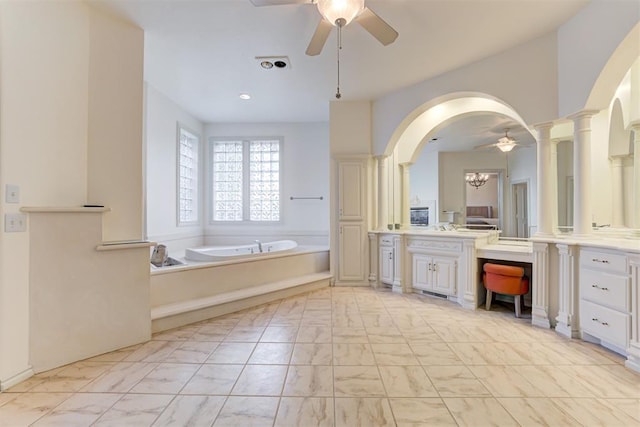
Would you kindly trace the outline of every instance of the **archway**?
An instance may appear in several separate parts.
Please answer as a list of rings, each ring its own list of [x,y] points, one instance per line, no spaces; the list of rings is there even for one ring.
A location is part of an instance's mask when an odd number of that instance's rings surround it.
[[[535,138],[520,115],[509,105],[503,101],[487,94],[474,92],[457,92],[433,99],[417,108],[404,119],[393,134],[385,150],[388,166],[381,168],[389,175],[383,176],[379,175],[380,188],[387,186],[390,191],[380,193],[379,213],[380,225],[381,229],[388,223],[386,219],[388,214],[392,223],[401,223],[403,227],[408,227],[410,223],[410,190],[410,177],[409,168],[416,160],[424,144],[428,143],[431,136],[443,128],[458,120],[471,116],[493,114],[506,118],[520,126]]]

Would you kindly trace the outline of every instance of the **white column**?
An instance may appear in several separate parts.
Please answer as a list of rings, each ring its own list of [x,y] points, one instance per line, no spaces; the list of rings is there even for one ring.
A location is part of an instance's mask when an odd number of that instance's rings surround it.
[[[551,149],[551,163],[550,170],[552,174],[551,179],[551,190],[550,211],[552,223],[551,226],[552,234],[558,234],[558,219],[559,215],[558,208],[558,154],[558,143],[561,141],[557,139],[551,141],[550,151]]]
[[[631,332],[629,348],[627,348],[627,360],[625,366],[640,373],[640,254],[628,255],[631,272]]]
[[[403,242],[404,238],[404,235],[393,235],[393,246],[394,250],[393,269],[394,271],[393,276],[392,291],[402,293],[406,291],[403,289],[402,272],[402,263],[404,250],[404,246]],[[407,292],[411,292],[410,290]]]
[[[533,242],[533,253],[534,257],[532,265],[532,275],[531,279],[532,293],[532,324],[544,328],[550,328],[549,313],[549,273],[548,268],[549,262],[548,243]]]
[[[371,287],[377,288],[379,287],[379,283],[377,279],[378,273],[378,237],[377,233],[368,233],[369,243],[369,253],[370,257],[369,264],[369,274],[368,278]]]
[[[477,290],[480,285],[479,282],[478,268],[476,254],[476,239],[465,239],[463,242],[463,254],[459,261],[459,262],[463,263],[461,277],[458,283],[462,285],[463,289],[457,290],[458,296],[462,291],[462,307],[475,310],[477,306]]]
[[[550,122],[534,125],[538,133],[537,142],[537,228],[536,237],[546,237],[553,236],[553,218],[552,209],[555,204],[554,201],[558,197],[553,195],[553,181],[557,179],[557,166],[554,172],[553,167],[550,134],[553,123]]]
[[[389,223],[388,195],[389,195],[388,179],[387,168],[387,156],[377,156],[378,184],[378,216],[377,230],[386,230]]]
[[[400,164],[402,176],[401,179],[401,195],[402,193],[401,202],[401,229],[410,228],[410,168],[412,164],[408,162]]]
[[[625,226],[624,214],[625,210],[623,179],[623,162],[624,156],[615,156],[610,158],[611,163],[612,183],[612,227],[617,228]]]
[[[592,232],[592,214],[591,191],[591,119],[598,111],[583,111],[568,117],[574,121],[574,156],[573,160],[574,172],[574,202],[573,237],[588,237]]]
[[[576,277],[577,246],[566,244],[556,244],[559,254],[559,311],[556,319],[557,323],[555,329],[559,333],[569,338],[575,338],[579,337],[579,321],[578,317],[579,313],[578,307],[578,281]]]
[[[640,233],[640,160],[640,122],[634,122],[631,127],[634,133],[634,138],[633,145],[634,143],[633,172],[633,207],[634,217],[631,222],[632,226],[636,229],[636,233]]]

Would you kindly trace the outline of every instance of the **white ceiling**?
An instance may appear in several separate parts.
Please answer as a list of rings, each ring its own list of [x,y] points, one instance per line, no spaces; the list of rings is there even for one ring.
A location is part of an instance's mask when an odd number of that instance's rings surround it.
[[[92,4],[133,22],[145,31],[145,80],[203,122],[301,122],[328,121],[329,101],[333,100],[336,88],[336,32],[334,28],[321,54],[315,57],[305,56],[305,50],[320,17],[314,4],[256,7],[248,0],[91,0]],[[341,56],[341,84],[342,100],[372,100],[403,87],[425,80],[520,44],[556,29],[584,6],[588,0],[367,0],[366,4],[400,33],[394,44],[384,47],[355,22],[344,28]],[[291,69],[266,71],[259,67],[256,56],[289,56]],[[239,100],[239,93],[248,92],[253,96],[249,101]],[[483,127],[506,127],[499,123],[488,122]],[[493,135],[486,133],[479,139],[486,139]]]

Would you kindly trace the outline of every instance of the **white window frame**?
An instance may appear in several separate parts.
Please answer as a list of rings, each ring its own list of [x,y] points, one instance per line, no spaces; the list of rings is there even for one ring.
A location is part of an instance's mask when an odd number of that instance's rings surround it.
[[[209,137],[207,161],[208,173],[207,191],[209,211],[209,224],[214,225],[226,224],[269,225],[283,223],[283,158],[284,138],[280,136],[256,137],[248,137]],[[278,188],[279,198],[279,219],[274,221],[262,221],[250,219],[250,162],[249,149],[250,143],[257,141],[277,141],[279,145],[279,158],[278,162],[279,166]],[[215,197],[213,184],[214,164],[214,144],[218,142],[237,142],[243,142],[243,183],[242,187],[243,219],[237,221],[217,220],[214,218],[215,210],[214,211]]]
[[[191,226],[200,225],[201,221],[201,150],[201,138],[199,134],[190,128],[180,123],[177,123],[176,152],[176,222],[177,226]],[[181,201],[182,197],[181,188],[181,137],[183,132],[195,138],[195,150],[196,155],[195,164],[195,172],[194,174],[196,182],[193,198],[195,206],[193,210],[195,213],[195,218],[187,221],[181,219]]]

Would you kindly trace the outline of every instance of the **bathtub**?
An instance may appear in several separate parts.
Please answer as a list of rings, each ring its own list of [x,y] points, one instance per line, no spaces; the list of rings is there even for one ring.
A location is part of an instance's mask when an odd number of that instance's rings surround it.
[[[232,260],[234,259],[258,257],[265,254],[278,252],[279,253],[292,251],[298,246],[296,241],[289,240],[276,241],[261,243],[262,249],[262,253],[260,250],[260,245],[257,243],[249,245],[231,246],[217,246],[197,248],[190,248],[185,250],[185,259],[192,261],[208,262]]]

